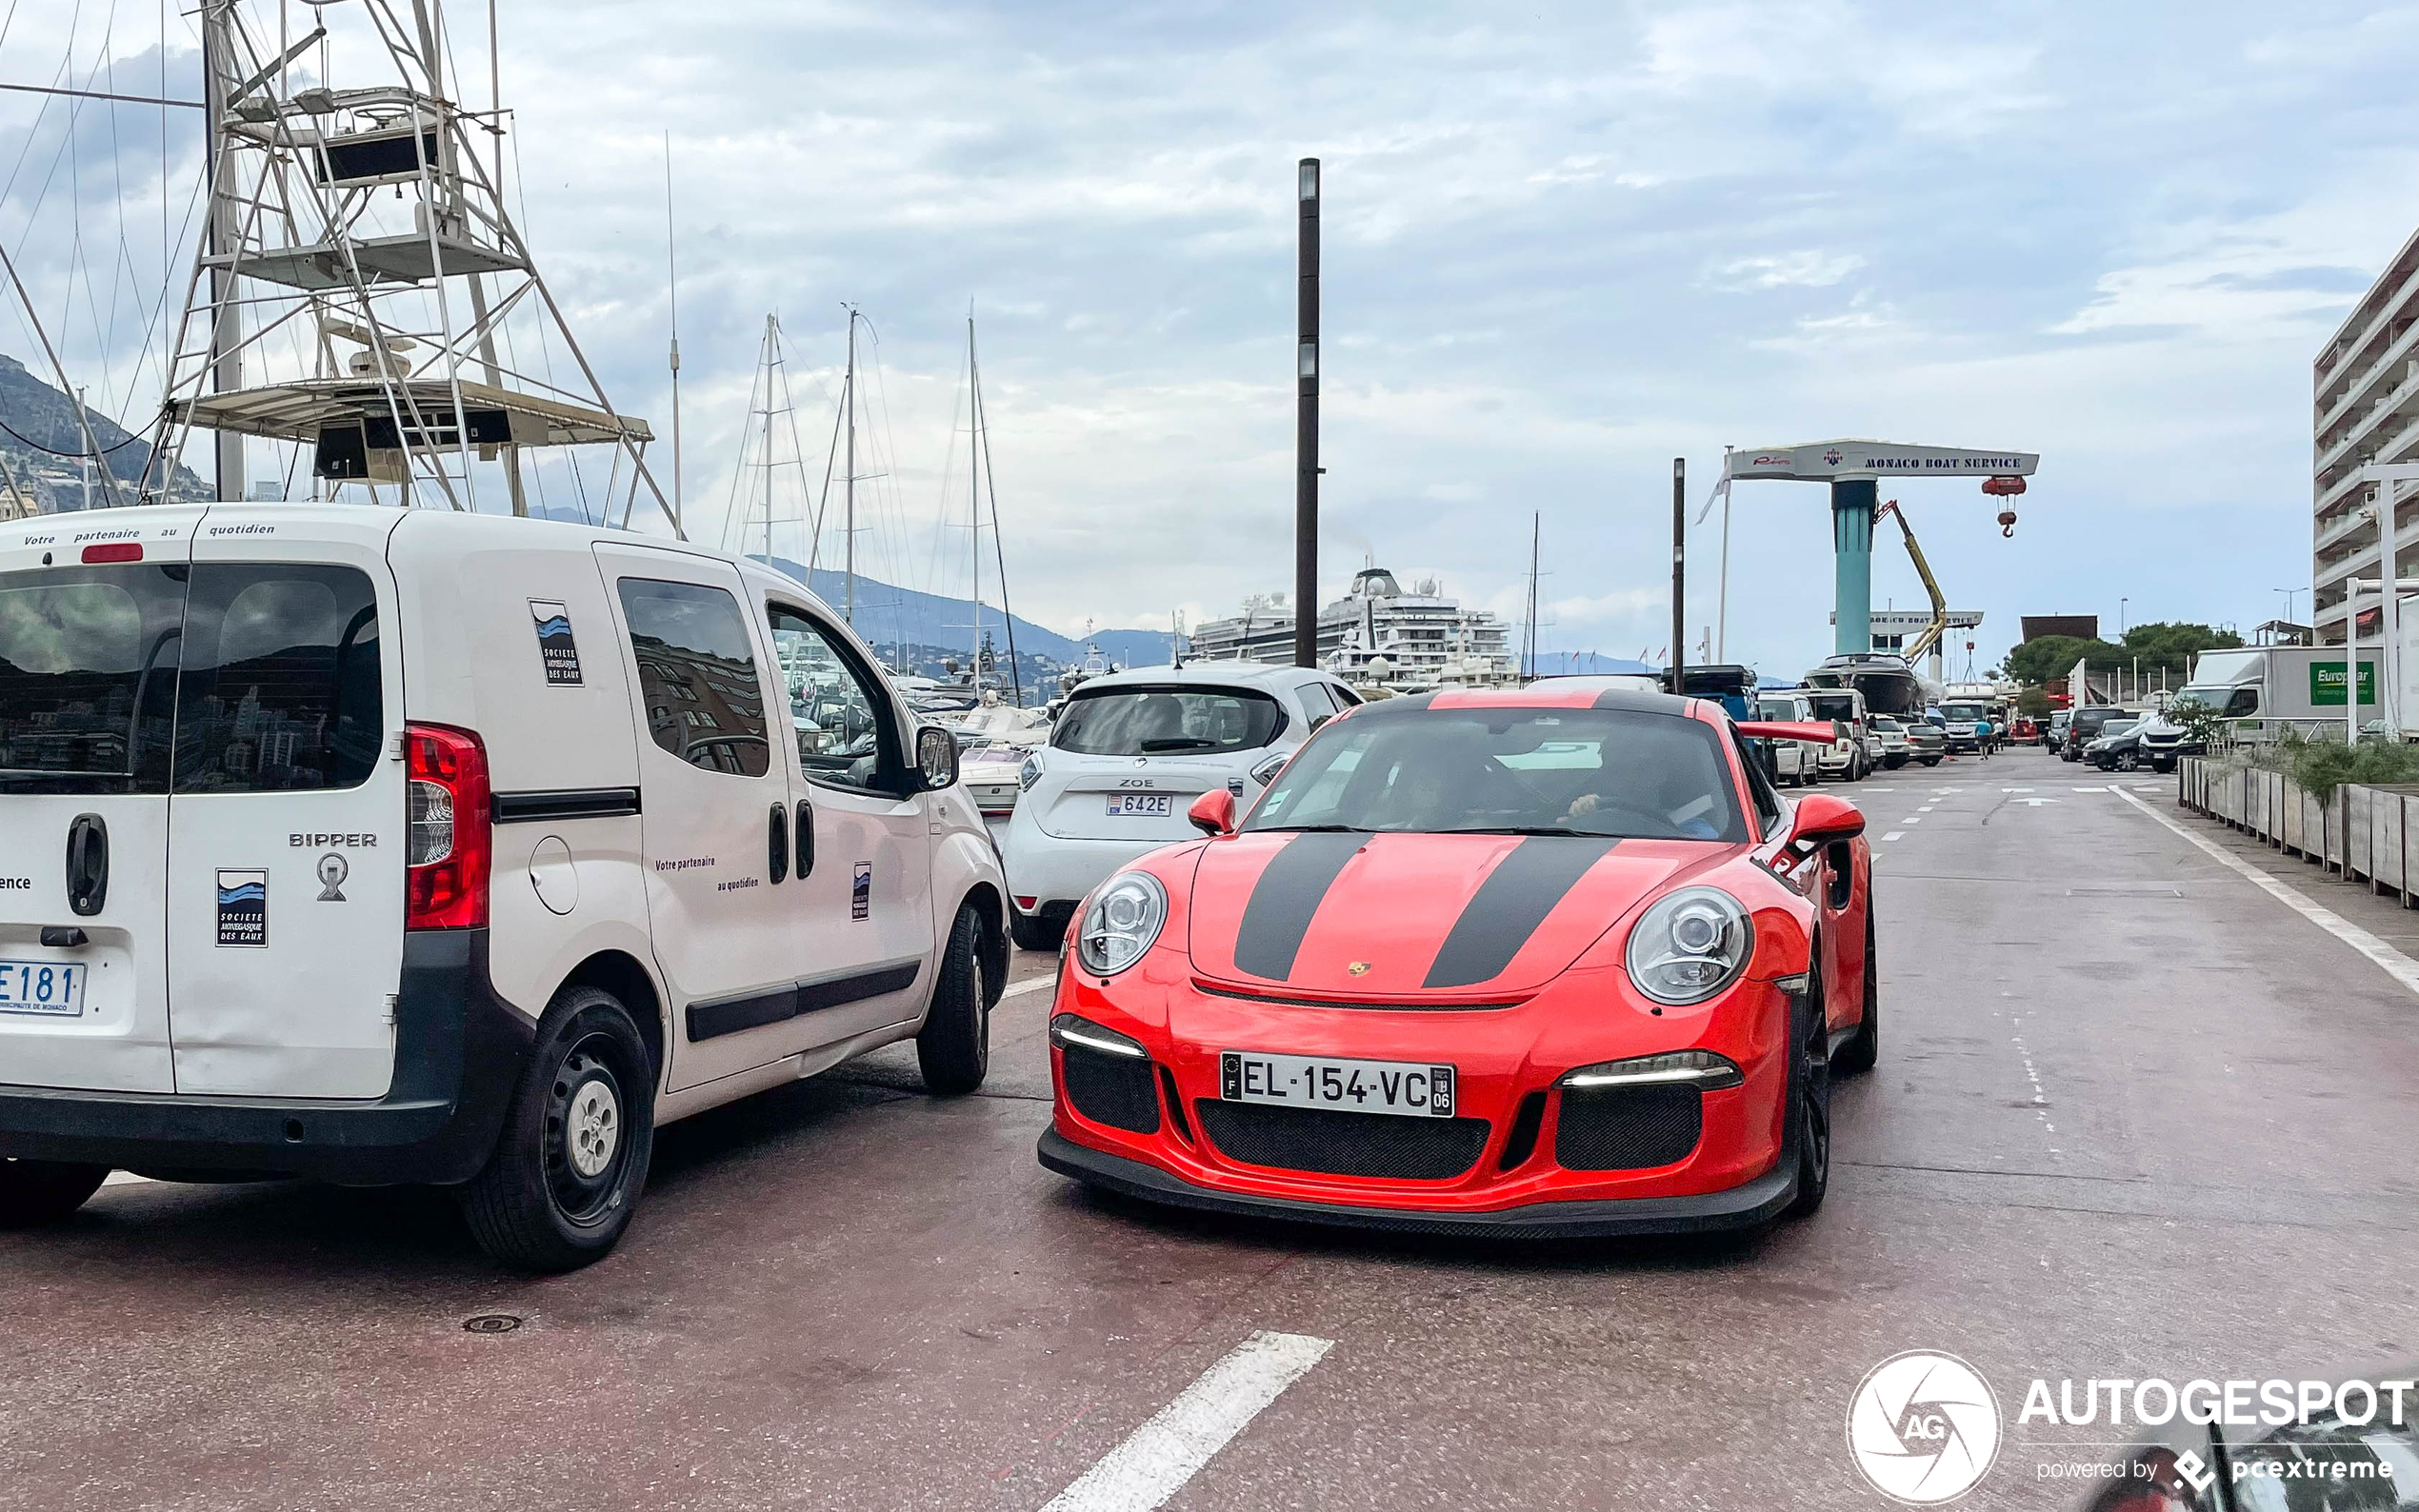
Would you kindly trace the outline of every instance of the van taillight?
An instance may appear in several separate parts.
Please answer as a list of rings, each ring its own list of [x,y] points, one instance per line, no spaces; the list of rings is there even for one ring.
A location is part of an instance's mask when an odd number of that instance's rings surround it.
[[[491,856],[490,790],[483,746],[473,733],[443,726],[410,725],[406,736],[408,768],[407,929],[480,927],[488,924],[488,893]]]

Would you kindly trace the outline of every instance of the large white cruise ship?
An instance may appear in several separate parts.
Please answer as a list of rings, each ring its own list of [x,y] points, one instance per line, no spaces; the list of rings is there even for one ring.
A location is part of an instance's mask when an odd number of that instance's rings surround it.
[[[1488,610],[1465,609],[1433,580],[1420,581],[1407,593],[1389,569],[1370,566],[1356,574],[1349,593],[1322,608],[1317,621],[1320,665],[1350,681],[1408,688],[1511,680],[1517,674],[1509,654],[1507,627]],[[1284,665],[1292,661],[1294,615],[1279,597],[1249,601],[1243,615],[1203,623],[1190,634],[1190,657],[1197,660],[1246,660]]]

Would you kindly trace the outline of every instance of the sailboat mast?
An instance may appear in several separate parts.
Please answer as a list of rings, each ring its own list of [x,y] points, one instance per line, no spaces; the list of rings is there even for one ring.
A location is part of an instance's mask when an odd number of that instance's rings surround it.
[[[855,583],[854,561],[854,484],[856,480],[855,448],[855,330],[857,312],[854,307],[850,307],[847,366],[844,380],[844,400],[847,415],[847,448],[844,480],[845,527],[844,561],[846,575],[844,617],[852,627]]]
[[[772,558],[773,472],[770,428],[772,416],[772,382],[780,358],[776,317],[769,312],[765,335],[766,368],[762,458],[765,469],[763,498],[765,514],[764,527],[764,556],[769,565]]]
[[[235,239],[234,200],[218,181],[228,158],[221,140],[228,110],[231,66],[231,0],[204,0],[201,20],[202,59],[204,79],[206,171],[210,201],[205,231],[210,266],[211,390],[223,393],[242,388],[240,316],[232,304],[233,268],[218,261],[231,250]],[[215,433],[215,492],[221,502],[240,500],[246,491],[244,440],[240,432],[223,428]],[[163,489],[173,489],[173,460],[164,472]]]
[[[979,376],[979,361],[970,314],[970,384],[973,423],[981,447],[993,537],[995,559],[1003,604],[1003,625],[1010,665],[1011,684],[1018,708],[1024,707],[1014,635],[1012,608],[1005,568],[1004,543],[1001,536],[997,506],[995,470],[991,467],[989,447],[987,414],[983,406]]]
[[[982,629],[981,626],[979,442],[974,414],[972,383],[973,322],[970,313],[968,322],[969,369],[970,535],[972,576],[972,651],[970,663],[970,686],[979,698],[981,687]]]
[[[1536,674],[1538,613],[1538,582],[1540,556],[1541,514],[1532,514],[1532,549],[1528,598],[1528,613],[1525,676],[1533,678]]]

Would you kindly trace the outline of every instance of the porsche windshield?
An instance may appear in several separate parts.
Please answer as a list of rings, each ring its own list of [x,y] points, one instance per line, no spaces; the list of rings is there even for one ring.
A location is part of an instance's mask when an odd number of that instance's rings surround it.
[[[1689,717],[1629,710],[1494,708],[1387,710],[1380,705],[1327,726],[1287,766],[1244,826],[1247,830],[1333,829],[1373,831],[1550,833],[1738,843],[1747,837],[1730,771],[1714,726]]]

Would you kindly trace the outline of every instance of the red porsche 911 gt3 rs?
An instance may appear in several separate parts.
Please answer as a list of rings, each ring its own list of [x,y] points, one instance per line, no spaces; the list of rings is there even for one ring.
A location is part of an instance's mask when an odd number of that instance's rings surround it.
[[[1054,1119],[1037,1152],[1044,1165],[1090,1184],[1191,1207],[1383,1227],[1546,1236],[1677,1233],[1749,1227],[1818,1206],[1829,1178],[1830,1073],[1869,1069],[1877,1049],[1869,858],[1860,812],[1828,793],[1784,801],[1769,783],[1750,739],[1832,740],[1830,726],[1735,724],[1711,702],[1549,684],[1518,691],[1450,691],[1369,704],[1332,721],[1303,746],[1238,827],[1229,793],[1211,791],[1192,810],[1208,838],[1150,853],[1101,884],[1077,910],[1051,1012]]]

